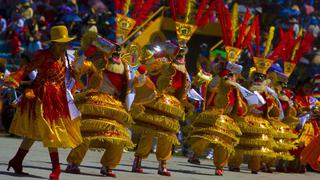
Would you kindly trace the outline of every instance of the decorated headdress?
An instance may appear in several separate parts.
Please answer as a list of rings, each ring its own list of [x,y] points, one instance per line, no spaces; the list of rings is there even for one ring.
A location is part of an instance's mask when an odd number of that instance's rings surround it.
[[[295,39],[294,38],[294,33],[292,29],[292,27],[289,31],[285,32],[283,32],[281,28],[280,30],[280,34],[281,38],[280,47],[275,49],[272,55],[272,58],[280,58],[283,60],[284,64],[284,74],[289,78],[292,73],[294,70],[296,65],[299,61],[303,55],[311,50],[314,39],[311,33],[310,32],[306,32],[303,37],[302,32],[302,31],[299,32],[299,36]]]
[[[217,8],[218,9],[216,9],[221,28],[222,32],[222,37],[227,55],[227,60],[232,63],[236,63],[237,59],[239,58],[242,51],[242,49],[249,47],[251,41],[255,30],[256,24],[258,24],[258,17],[256,17],[249,29],[248,31],[247,29],[250,19],[250,12],[248,8],[243,19],[242,23],[239,25],[238,20],[238,4],[236,3],[234,4],[232,12],[232,17],[222,1],[218,1]],[[237,32],[238,29],[238,34]]]
[[[209,5],[209,0],[202,0],[198,8],[196,8],[196,4],[197,4],[196,0],[169,0],[171,12],[172,17],[175,22],[176,26],[176,30],[177,38],[179,42],[179,44],[186,44],[197,29],[198,27],[202,27],[206,25],[208,22],[210,13],[212,13],[214,9],[215,5],[215,0],[211,3],[208,9],[204,12],[205,8]],[[197,13],[194,9],[198,9]],[[179,21],[177,17],[181,18],[180,19]],[[192,22],[196,22],[193,25]]]
[[[116,17],[116,32],[117,42],[120,43],[127,37],[134,28],[135,27],[141,25],[146,19],[159,2],[159,0],[136,0],[134,4],[133,4],[131,0],[116,0],[114,1],[116,12],[117,12]]]

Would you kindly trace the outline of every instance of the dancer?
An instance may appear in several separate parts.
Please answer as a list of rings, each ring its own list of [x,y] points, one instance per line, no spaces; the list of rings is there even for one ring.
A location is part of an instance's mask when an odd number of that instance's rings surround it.
[[[96,47],[97,51],[96,54],[102,53],[102,57],[106,64],[105,68],[100,71],[100,77],[96,75],[96,78],[89,77],[90,81],[98,86],[91,86],[84,92],[80,93],[75,96],[75,102],[82,114],[81,131],[84,141],[82,144],[71,151],[67,158],[69,164],[66,171],[70,173],[80,173],[79,165],[80,165],[88,149],[101,149],[105,150],[100,162],[102,165],[101,174],[112,177],[116,177],[116,174],[112,171],[120,162],[124,148],[132,148],[133,144],[129,136],[128,128],[133,122],[128,110],[130,109],[134,96],[132,86],[134,76],[131,67],[126,63],[122,61],[120,57],[121,53],[121,47],[108,41],[100,36],[97,36],[96,40],[92,44]],[[80,75],[88,72],[84,71],[86,66],[93,64],[89,62],[84,62],[84,67],[79,69]],[[94,76],[94,74],[99,72],[94,68],[91,72],[91,76]],[[111,54],[110,58],[107,54]]]
[[[27,174],[23,171],[22,162],[36,139],[42,141],[44,146],[48,147],[52,164],[52,172],[48,179],[58,180],[60,175],[60,168],[57,148],[76,148],[82,141],[80,130],[80,125],[79,116],[73,116],[77,111],[74,106],[73,108],[67,103],[73,100],[66,88],[71,77],[66,74],[72,75],[72,70],[70,66],[69,59],[66,55],[67,43],[74,39],[74,37],[69,37],[67,28],[61,25],[52,27],[50,34],[51,36],[51,45],[49,49],[37,51],[31,62],[5,79],[6,83],[13,87],[18,87],[22,79],[33,70],[37,70],[38,74],[32,85],[33,87],[25,91],[18,104],[16,113],[10,128],[10,132],[24,138],[15,156],[9,161],[8,170],[12,167],[17,174]]]

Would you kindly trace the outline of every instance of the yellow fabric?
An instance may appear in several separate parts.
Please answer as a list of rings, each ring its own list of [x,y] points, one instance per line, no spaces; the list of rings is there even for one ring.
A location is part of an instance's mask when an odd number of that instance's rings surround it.
[[[112,169],[116,167],[120,162],[123,152],[124,147],[123,144],[118,144],[108,143],[104,153],[101,159],[100,163],[104,166]]]
[[[241,163],[242,165],[243,159],[243,154],[242,154],[237,151],[235,151],[235,153],[229,157],[228,164],[229,167],[238,168],[240,168]]]
[[[217,145],[215,146],[214,147],[214,164],[216,167],[216,169],[223,169],[227,163],[228,162],[229,154],[228,150],[223,147],[224,146]]]
[[[91,90],[86,92],[78,94],[75,99],[75,103],[77,104],[80,111],[83,117],[81,123],[81,131],[82,135],[86,140],[90,140],[90,148],[95,149],[106,149],[105,145],[111,143],[111,144],[120,145],[120,144],[126,148],[132,148],[135,146],[132,142],[128,131],[128,127],[133,123],[133,121],[130,115],[124,108],[121,102],[117,100],[112,96],[105,93],[98,92],[94,90]]]
[[[161,138],[167,139],[166,140],[174,145],[179,145],[180,143],[175,133],[170,132],[159,129],[157,129],[156,127],[148,126],[144,125],[146,124],[142,124],[140,125],[138,121],[131,129],[132,129],[134,133],[143,135],[147,136],[151,136]]]
[[[227,149],[220,145],[216,145],[213,147],[214,151],[214,165],[215,165],[217,169],[223,169],[223,168],[226,164],[228,162],[229,152]],[[200,139],[191,144],[191,147],[193,151],[196,156],[200,156],[202,154],[209,148],[210,144],[210,142],[206,140],[202,139]]]
[[[250,156],[248,160],[248,168],[252,170],[252,171],[256,171],[256,172],[260,171],[261,163],[261,157],[259,156]]]
[[[262,115],[258,115],[251,113],[244,117],[240,117],[236,116],[234,117],[238,124],[241,130],[242,134],[239,144],[236,148],[236,151],[238,151],[238,153],[243,154],[250,156],[260,156],[275,157],[276,155],[273,151],[273,147],[277,146],[273,138],[273,135],[275,132],[270,124],[266,119],[262,118]]]
[[[192,129],[185,141],[191,145],[197,141],[204,140],[208,141],[210,143],[215,145],[219,145],[225,148],[230,152],[234,152],[234,146],[238,145],[239,139],[235,136],[242,134],[239,128],[233,119],[226,115],[223,115],[223,109],[218,109],[212,108],[201,113],[194,119],[192,125]]]
[[[118,165],[121,159],[123,151],[124,146],[123,145],[125,144],[117,144],[109,143],[105,143],[105,151],[100,161],[102,165],[108,167],[112,169]],[[77,147],[73,149],[72,149],[67,158],[67,162],[70,163],[77,165],[80,165],[85,156],[85,155],[88,150],[90,146],[91,141],[89,140],[84,140],[84,142]]]
[[[75,97],[75,102],[78,108],[82,115],[100,116],[100,117],[109,119],[113,119],[124,125],[129,126],[133,123],[133,121],[130,115],[125,109],[121,102],[112,96],[105,93],[97,92],[93,90],[78,94]]]
[[[72,149],[67,158],[67,161],[70,165],[71,163],[79,166],[80,165],[82,161],[85,156],[85,155],[89,148],[90,142],[90,140],[88,140],[84,139],[83,143],[82,143],[77,147],[73,149]]]
[[[45,147],[60,148],[70,148],[68,147],[74,148],[78,146],[82,142],[82,138],[80,132],[80,120],[61,119],[61,118],[54,122],[50,123],[45,120],[43,116],[42,104],[38,99],[35,104],[35,108],[36,116],[34,120],[29,113],[33,111],[27,104],[21,115],[22,109],[18,106],[10,128],[10,133],[27,138],[34,140],[38,140],[42,141]]]
[[[166,94],[161,94],[156,100],[152,102],[145,105],[145,106],[153,109],[167,114],[173,117],[180,118],[182,118],[184,115],[184,109],[179,100],[173,96]]]
[[[171,159],[172,153],[172,143],[171,143],[164,138],[158,138],[158,142],[156,152],[156,156],[158,161],[166,161]],[[142,135],[138,145],[138,147],[135,153],[135,156],[142,157],[140,158],[146,159],[150,153],[152,146],[153,139],[154,137],[152,136],[148,136]]]
[[[81,132],[84,139],[87,139],[91,141],[90,146],[90,148],[94,149],[98,149],[105,148],[105,144],[108,143],[119,144],[123,144],[125,148],[131,149],[135,146],[132,142],[127,128],[121,124],[114,120],[104,119],[100,118],[102,119],[86,119],[82,120],[81,125]]]

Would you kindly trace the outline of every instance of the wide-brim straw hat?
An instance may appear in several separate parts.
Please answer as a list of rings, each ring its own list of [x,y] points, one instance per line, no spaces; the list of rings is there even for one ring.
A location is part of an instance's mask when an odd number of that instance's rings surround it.
[[[75,39],[77,37],[69,37],[68,31],[67,27],[63,25],[58,25],[60,26],[55,26],[51,28],[50,34],[51,38],[50,40],[51,42],[66,43],[71,41]]]

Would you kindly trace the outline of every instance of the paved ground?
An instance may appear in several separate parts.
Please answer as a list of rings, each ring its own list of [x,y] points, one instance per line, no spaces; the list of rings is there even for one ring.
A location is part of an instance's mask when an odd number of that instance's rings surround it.
[[[275,173],[271,174],[260,173],[257,175],[252,175],[244,165],[242,168],[241,173],[237,173],[226,171],[223,177],[214,176],[212,162],[208,160],[202,160],[200,165],[193,165],[186,162],[187,158],[178,157],[174,157],[168,164],[172,173],[172,178],[162,177],[157,174],[157,162],[153,154],[145,161],[143,163],[145,174],[136,174],[130,172],[133,159],[133,153],[129,152],[124,154],[120,164],[115,171],[118,175],[117,179],[130,180],[166,179],[189,180],[204,180],[208,179],[239,180],[268,180],[266,179],[275,180],[320,180],[320,173],[292,174]],[[22,177],[16,176],[12,173],[12,169],[9,173],[6,169],[8,160],[14,155],[21,141],[20,139],[0,137],[0,180],[28,180],[47,179],[51,169],[51,164],[47,149],[43,148],[41,143],[37,142],[32,148],[31,152],[27,156],[23,164],[25,171],[33,175],[32,176]],[[99,171],[100,167],[99,160],[102,154],[101,152],[89,152],[84,160],[81,169],[82,173],[81,175],[77,175],[62,173],[60,177],[61,180],[92,180],[113,179],[101,176],[100,177]],[[60,160],[62,165],[62,169],[65,169],[66,165],[66,161],[65,160],[70,150],[60,150]]]

